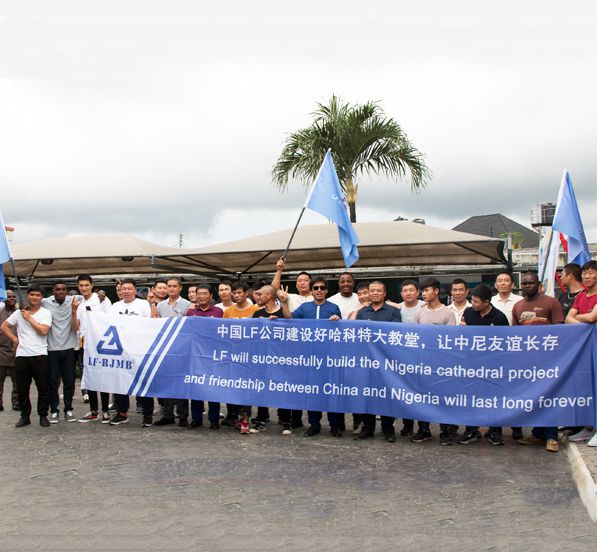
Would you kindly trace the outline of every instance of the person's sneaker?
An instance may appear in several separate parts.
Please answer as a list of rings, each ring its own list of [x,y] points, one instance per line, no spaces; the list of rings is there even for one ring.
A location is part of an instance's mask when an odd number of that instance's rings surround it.
[[[392,433],[388,433],[384,435],[386,442],[390,443],[394,443],[396,441],[395,434],[393,431]]]
[[[15,404],[15,405],[12,406],[12,410],[15,411],[20,411],[20,407],[19,406]]]
[[[283,435],[292,435],[292,428],[291,424],[283,424],[282,436]]]
[[[30,418],[28,417],[22,416],[14,426],[18,428],[23,427],[31,424]]]
[[[109,403],[108,408],[109,411],[116,411],[116,408],[115,403]]]
[[[413,432],[413,427],[409,426],[403,426],[399,434],[403,437],[408,437],[413,435],[414,431]]]
[[[454,435],[450,433],[446,432],[441,432],[439,438],[440,436],[440,441],[443,446],[447,446],[454,445],[456,440]]]
[[[142,427],[149,427],[153,426],[153,420],[152,416],[144,416],[143,419],[141,426]]]
[[[597,447],[597,432],[596,432],[586,445],[592,447]]]
[[[40,421],[39,419],[40,426],[44,427],[48,427],[50,426],[50,422],[47,417],[48,416],[40,416]]]
[[[581,431],[567,437],[570,442],[578,442],[589,441],[593,435],[594,432],[586,429],[587,428],[583,428]]]
[[[260,433],[266,431],[266,426],[265,422],[257,421],[256,421],[250,429],[250,433],[254,434],[256,433]]]
[[[312,427],[314,426],[309,426],[309,428],[304,433],[304,437],[312,437],[317,435],[320,434],[321,430],[320,428]]]
[[[0,412],[3,411],[4,411],[4,409],[3,405],[0,405]]]
[[[101,417],[101,423],[104,424],[109,424],[110,422],[110,416],[108,412],[102,412]]]
[[[89,412],[85,415],[85,416],[79,419],[78,422],[83,423],[85,423],[98,420],[99,417],[97,413]]]
[[[558,452],[559,450],[559,444],[557,440],[553,439],[547,439],[546,446],[546,451],[553,452]]]
[[[523,438],[523,433],[521,428],[512,428],[512,439],[515,440],[519,440]]]
[[[215,430],[219,430],[220,428],[220,423],[217,421],[214,421],[210,422],[210,429]]]
[[[158,426],[162,426],[175,424],[175,420],[171,418],[168,418],[162,417],[153,424],[153,425]]]
[[[487,438],[488,438],[488,442],[492,444],[497,446],[504,445],[503,435],[499,433],[494,431],[495,432],[490,432]]]
[[[119,413],[118,413],[114,416],[113,416],[109,423],[111,424],[109,425],[119,425],[124,424],[129,422],[129,420],[128,415]]]
[[[542,439],[538,438],[531,434],[519,440],[518,439],[519,444],[524,445],[545,445],[546,443],[545,439]]]
[[[235,427],[237,423],[236,419],[232,417],[226,417],[221,421],[221,425],[227,427]]]
[[[52,412],[50,416],[50,422],[51,424],[55,424],[59,423],[59,413],[57,412]]]
[[[82,398],[84,403],[89,403],[89,396],[86,392],[85,394],[83,394]]]
[[[249,426],[248,420],[243,418],[240,422],[240,426],[239,428],[240,434],[244,435],[252,433],[251,432]]]
[[[65,420],[68,422],[75,422],[77,421],[75,416],[74,415],[73,411],[67,411],[65,414]]]
[[[465,431],[465,432],[462,437],[458,442],[460,444],[470,444],[476,442],[479,438],[481,436],[479,432],[475,431]]]
[[[430,431],[420,430],[412,436],[410,440],[415,443],[420,443],[431,440],[432,439],[432,435]]]

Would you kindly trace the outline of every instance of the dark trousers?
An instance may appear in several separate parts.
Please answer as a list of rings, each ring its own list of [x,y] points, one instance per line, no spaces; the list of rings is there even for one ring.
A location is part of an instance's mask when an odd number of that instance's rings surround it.
[[[381,425],[383,434],[387,437],[391,436],[395,434],[394,425],[395,418],[387,416],[381,416]],[[364,428],[366,432],[373,434],[375,430],[376,424],[376,416],[369,414],[361,414],[360,417],[361,420],[364,424]]]
[[[322,412],[318,411],[308,411],[308,424],[316,429],[321,429]],[[340,427],[340,418],[343,414],[337,413],[328,412],[327,415],[328,421],[331,429]]]
[[[303,412],[300,410],[294,410],[282,408],[278,408],[278,417],[280,421],[284,425],[290,424],[293,428],[302,427],[302,416]]]
[[[535,427],[532,429],[532,433],[536,438],[548,440],[549,439],[557,440],[558,438],[557,427]]]
[[[38,356],[24,357],[16,357],[15,362],[15,375],[17,384],[19,401],[22,417],[29,417],[31,413],[31,404],[29,395],[31,382],[34,381],[38,392],[37,409],[38,415],[43,416],[47,416],[49,407],[48,386],[49,371],[47,354]]]
[[[467,425],[465,430],[466,432],[477,433],[479,432],[479,427],[481,426],[469,426]],[[500,427],[489,427],[489,433],[497,433],[502,434],[502,428]]]
[[[114,394],[114,404],[117,412],[123,414],[127,414],[130,406],[130,401],[128,395]]]
[[[98,412],[98,393],[95,391],[88,391],[89,399],[90,410],[93,412]],[[102,412],[108,412],[109,408],[109,393],[102,392],[100,393],[101,401],[101,408]]]
[[[17,387],[15,375],[15,370],[14,366],[0,366],[0,406],[3,406],[3,401],[4,383],[7,375],[11,378],[12,386],[11,399],[11,403],[13,407],[18,407],[19,404]]]
[[[256,420],[261,422],[265,422],[270,418],[269,413],[269,408],[267,407],[258,407],[257,415]]]
[[[429,431],[430,429],[430,422],[420,421],[418,423],[418,430],[421,431]],[[414,420],[410,419],[402,419],[404,427],[411,430],[412,431],[414,427]]]
[[[75,366],[76,358],[74,349],[68,349],[59,351],[48,351],[49,378],[48,385],[50,408],[51,412],[55,413],[59,412],[59,387],[60,381],[62,381],[63,393],[64,413],[72,410],[72,403],[75,387]]]
[[[196,400],[191,400],[191,414],[192,420],[197,421],[202,420],[204,409],[204,401]],[[211,422],[219,422],[220,416],[220,402],[213,402],[209,401],[208,404],[208,420]]]
[[[163,399],[163,417],[167,419],[175,420],[174,407],[176,403],[178,415],[182,419],[187,419],[189,415],[189,401],[186,399]]]
[[[140,403],[142,408],[144,417],[152,417],[154,410],[154,397],[137,397],[137,399]]]

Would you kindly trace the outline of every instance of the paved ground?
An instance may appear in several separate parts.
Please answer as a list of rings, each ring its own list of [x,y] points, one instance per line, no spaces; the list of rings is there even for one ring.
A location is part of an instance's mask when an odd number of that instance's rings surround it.
[[[129,426],[113,427],[96,424],[60,424],[44,429],[35,424],[19,430],[13,428],[18,413],[0,412],[0,551],[49,551],[201,551],[336,550],[496,550],[594,550],[597,539],[597,524],[591,523],[577,496],[565,453],[549,454],[542,449],[519,446],[508,439],[505,447],[491,447],[485,443],[466,446],[441,447],[437,441],[420,445],[400,441],[392,446],[379,439],[361,443],[346,436],[337,440],[326,434],[310,440],[300,436],[282,437],[275,423],[262,435],[241,436],[230,430],[189,430],[173,427],[141,429],[139,415],[132,415]],[[84,406],[77,400],[76,414],[84,414]]]
[[[594,481],[597,481],[597,447],[588,447],[586,442],[576,443],[579,451],[592,476]]]

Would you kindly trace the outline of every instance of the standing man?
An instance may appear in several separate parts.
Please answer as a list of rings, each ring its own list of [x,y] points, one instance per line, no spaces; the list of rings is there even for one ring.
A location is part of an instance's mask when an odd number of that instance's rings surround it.
[[[285,258],[280,258],[276,265],[276,272],[271,285],[277,290],[278,296],[282,293],[287,297],[288,308],[289,308],[291,314],[295,310],[302,304],[306,302],[313,301],[310,285],[311,283],[311,275],[306,272],[300,272],[296,279],[296,286],[298,293],[288,293],[287,288],[284,292],[281,287],[281,279],[285,264]]]
[[[154,284],[150,289],[147,295],[147,301],[149,302],[151,309],[152,317],[156,318],[160,317],[157,311],[158,304],[168,298],[168,294],[167,283],[165,280],[157,280]]]
[[[160,317],[184,317],[192,305],[189,301],[181,297],[182,285],[180,278],[172,277],[166,281],[168,298],[157,304],[157,312]],[[154,423],[155,426],[161,426],[175,423],[174,407],[176,403],[179,417],[179,427],[188,427],[189,403],[187,399],[164,398],[163,401],[163,413],[162,418]]]
[[[450,325],[456,325],[456,320],[453,311],[441,303],[439,299],[441,284],[437,279],[430,278],[421,283],[423,300],[427,303],[415,315],[414,323],[419,324]],[[446,424],[440,423],[440,442],[444,445],[452,445],[455,443],[458,426],[453,424]],[[420,443],[432,439],[429,422],[424,422],[418,421],[419,430],[411,439],[412,442]],[[404,420],[405,426],[407,425],[407,420]]]
[[[223,280],[218,287],[218,294],[220,302],[214,305],[224,311],[235,303],[232,298],[232,282],[228,280]]]
[[[304,319],[316,319],[341,320],[341,313],[338,306],[326,300],[328,286],[325,277],[318,276],[311,280],[309,287],[312,292],[313,301],[307,301],[302,304],[292,312],[289,305],[290,300],[287,292],[283,291],[278,292],[278,297],[282,305],[285,318]],[[309,428],[304,434],[305,437],[312,437],[318,435],[321,431],[321,424],[322,412],[318,411],[308,411]],[[335,437],[342,437],[341,414],[328,412],[328,418],[331,434]]]
[[[453,280],[451,287],[451,292],[452,302],[448,307],[454,312],[457,326],[461,323],[462,316],[466,308],[469,308],[472,304],[467,301],[468,289],[465,280],[458,278]]]
[[[491,303],[492,294],[491,290],[488,286],[481,284],[474,289],[471,294],[471,307],[466,308],[463,314],[461,324],[471,326],[510,326],[504,313],[495,308]],[[467,426],[464,435],[458,442],[461,444],[468,444],[476,442],[480,438],[479,426]],[[490,427],[488,434],[488,441],[493,445],[503,445],[502,427]]]
[[[564,323],[564,318],[562,306],[555,298],[539,293],[539,279],[536,272],[528,272],[523,275],[521,283],[524,298],[515,304],[512,313],[513,325],[533,325],[560,324]],[[557,427],[534,427],[531,435],[519,440],[521,445],[541,444],[546,445],[546,450],[550,452],[559,452]]]
[[[76,329],[79,335],[79,341],[82,349],[83,348],[87,327],[87,317],[90,312],[98,312],[109,313],[112,309],[111,301],[105,296],[102,301],[97,293],[93,292],[93,281],[90,275],[83,274],[78,276],[77,281],[78,290],[82,298],[81,303],[73,303],[73,308],[76,309],[74,314]],[[90,410],[86,415],[77,421],[84,423],[95,421],[100,419],[98,407],[98,391],[88,390],[88,394]],[[102,413],[101,416],[101,424],[110,424],[109,407],[109,393],[100,392]]]
[[[129,316],[151,317],[151,308],[149,302],[136,297],[137,291],[137,286],[135,280],[131,278],[123,278],[120,291],[123,299],[117,302],[112,305],[112,312],[115,314]],[[117,412],[114,417],[110,420],[110,425],[121,425],[129,422],[128,413],[130,403],[128,395],[120,394],[115,394],[115,407]],[[153,397],[141,397],[141,403],[143,411],[143,416],[142,427],[148,427],[152,426],[153,411]]]
[[[507,272],[501,272],[496,276],[495,287],[499,293],[492,297],[491,304],[506,315],[510,325],[512,325],[512,311],[515,304],[523,299],[520,295],[514,294],[512,290],[514,286],[514,281],[511,273]]]
[[[209,285],[205,284],[200,284],[196,286],[196,305],[192,307],[187,311],[186,316],[197,316],[223,318],[223,311],[212,304],[212,291]],[[200,400],[191,400],[191,413],[192,421],[188,426],[189,430],[203,426],[202,418],[204,410],[204,402]],[[220,402],[208,402],[208,419],[210,423],[210,428],[217,431],[220,427],[219,421],[220,409]]]
[[[17,383],[19,403],[21,410],[21,417],[15,426],[20,428],[30,424],[31,404],[29,394],[32,378],[38,391],[37,409],[41,427],[49,427],[49,421],[47,417],[49,404],[48,391],[48,380],[49,372],[47,350],[47,336],[50,330],[52,322],[52,315],[50,311],[42,307],[43,289],[37,284],[31,284],[28,290],[28,306],[13,312],[2,324],[0,328],[16,348],[15,369],[15,375]]]
[[[401,322],[401,313],[398,308],[391,306],[386,303],[386,297],[387,293],[385,284],[377,280],[369,283],[369,295],[370,305],[362,308],[356,315],[356,320],[366,320],[384,322]],[[362,439],[373,438],[376,424],[376,416],[372,414],[361,414],[359,418],[363,421],[364,426],[360,433],[354,439]],[[386,416],[381,416],[381,423],[382,431],[387,442],[395,442],[394,417]]]
[[[572,263],[564,265],[560,278],[562,285],[566,288],[566,292],[562,293],[559,299],[566,317],[573,306],[576,298],[584,289],[582,283],[582,273],[581,268],[578,264]]]
[[[192,305],[194,305],[196,300],[196,287],[197,286],[193,285],[188,287],[187,294],[188,299]]]
[[[15,374],[15,350],[12,341],[2,332],[0,332],[0,411],[4,411],[3,398],[4,383],[7,375],[10,376],[12,384],[11,398],[12,410],[19,410],[18,395]],[[6,294],[7,296],[4,303],[4,307],[0,309],[0,325],[6,321],[16,310],[16,294],[12,291],[8,290]]]
[[[347,319],[352,320],[356,320],[356,315],[361,308],[370,304],[369,297],[369,282],[360,282],[357,286],[356,292],[359,303],[359,307],[354,310],[350,312]]]
[[[402,323],[407,323],[412,324],[418,311],[425,305],[424,301],[418,299],[419,291],[418,283],[414,280],[409,279],[401,283],[401,296],[403,300],[398,306],[401,312]]]
[[[355,283],[353,275],[348,272],[344,272],[339,276],[338,284],[339,292],[328,299],[330,302],[335,304],[340,308],[342,319],[348,319],[350,313],[360,308],[361,306],[358,295],[354,291]]]

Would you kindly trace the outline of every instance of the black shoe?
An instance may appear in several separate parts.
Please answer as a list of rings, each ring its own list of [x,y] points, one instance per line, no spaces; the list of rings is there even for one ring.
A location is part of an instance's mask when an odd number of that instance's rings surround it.
[[[359,435],[354,436],[354,440],[360,440],[372,438],[374,437],[374,432],[364,429],[363,429]]]
[[[178,423],[179,427],[187,427],[188,425],[188,419],[186,418],[179,418],[179,422]]]
[[[159,426],[171,425],[175,423],[174,419],[162,417],[152,425]]]
[[[192,420],[187,426],[188,429],[193,429],[198,428],[203,426],[203,424],[202,420]]]
[[[235,427],[237,423],[237,420],[234,418],[227,417],[222,420],[220,425],[230,427]]]
[[[304,432],[304,437],[312,437],[317,435],[320,434],[321,430],[320,428],[316,428],[312,426],[310,426],[307,431]]]
[[[210,422],[210,429],[215,430],[219,430],[220,428],[220,423],[217,421],[213,422]]]
[[[17,423],[16,423],[15,427],[20,428],[31,424],[30,418],[28,416],[26,417],[21,417]]]
[[[331,428],[330,429],[331,435],[338,438],[342,437],[342,431],[340,427],[333,427]]]
[[[455,439],[454,435],[448,432],[444,432],[440,433],[440,441],[442,445],[447,446],[454,445],[455,443]]]
[[[400,432],[400,436],[405,437],[412,436],[413,434],[413,427],[411,426],[403,426],[403,427]]]
[[[512,428],[512,439],[515,440],[519,440],[523,438],[523,433],[521,428]]]
[[[292,422],[292,428],[295,429],[304,427],[304,423],[301,421],[295,421],[297,422]]]
[[[492,445],[504,445],[504,441],[502,435],[499,433],[494,431],[489,433],[488,440]]]
[[[20,411],[20,407],[17,405],[13,405],[12,408],[13,411]]]
[[[340,424],[339,428],[341,432],[342,432],[346,431],[346,427],[345,422],[344,422]]]
[[[4,409],[4,408],[1,404],[0,406],[0,412],[5,410]]]
[[[476,442],[479,438],[481,436],[479,432],[475,431],[465,431],[465,432],[462,437],[458,442],[460,444],[468,444]]]
[[[411,442],[418,443],[424,442],[432,439],[432,435],[430,431],[426,430],[419,430],[416,434],[411,437]]]
[[[393,432],[391,433],[389,433],[385,434],[385,438],[386,442],[390,443],[394,443],[396,440],[395,433]]]
[[[48,416],[40,416],[40,418],[39,422],[41,427],[49,427],[50,425],[50,423],[47,417]]]
[[[125,424],[129,422],[129,419],[127,414],[118,413],[114,416],[113,416],[109,423],[111,425],[120,425]]]
[[[142,427],[151,427],[153,424],[153,420],[152,416],[144,416],[143,419],[141,426]]]

